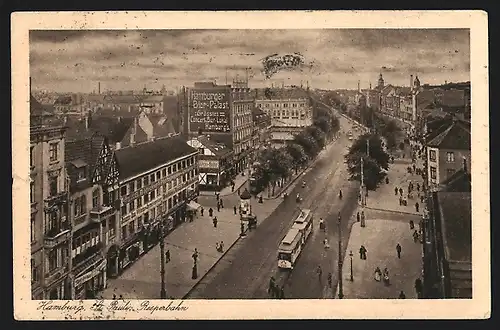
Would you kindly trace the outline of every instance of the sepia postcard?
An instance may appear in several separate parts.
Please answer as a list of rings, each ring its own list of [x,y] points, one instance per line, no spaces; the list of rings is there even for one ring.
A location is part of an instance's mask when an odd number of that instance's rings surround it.
[[[16,320],[279,319],[486,319],[491,313],[489,174],[488,17],[483,11],[331,11],[137,12],[20,12],[12,14],[12,92],[14,316]]]

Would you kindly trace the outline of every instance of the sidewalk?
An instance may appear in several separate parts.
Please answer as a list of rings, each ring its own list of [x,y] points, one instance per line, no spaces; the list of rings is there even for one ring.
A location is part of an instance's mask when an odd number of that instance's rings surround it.
[[[245,176],[238,174],[234,180],[233,180],[235,184],[234,192],[232,189],[231,185],[225,187],[218,192],[221,197],[224,196],[228,196],[234,194],[236,194],[238,189],[239,188],[245,185],[245,184],[248,180],[248,176],[249,175],[245,174]],[[215,192],[213,191],[204,191],[200,190],[200,196],[215,196]],[[248,170],[245,170],[245,172],[248,172]]]
[[[192,222],[183,223],[165,238],[165,251],[170,250],[171,260],[166,266],[166,286],[167,296],[182,299],[224,255],[238,240],[241,232],[239,215],[235,215],[232,206],[223,208],[219,212],[214,207],[214,214],[218,220],[217,228],[214,228],[212,220],[208,215],[208,207],[202,204],[205,209],[204,216],[198,214],[197,218]],[[158,244],[128,268],[116,279],[108,279],[107,288],[102,293],[103,298],[111,299],[114,293],[118,298],[121,294],[125,299],[160,299],[161,280],[160,275],[160,249]],[[257,217],[259,223],[265,220],[280,204],[281,200],[266,201],[262,204],[252,200],[252,208]],[[191,279],[193,262],[192,255],[195,248],[199,251],[198,268],[198,279]],[[215,245],[219,241],[224,241],[224,253],[217,252]]]
[[[418,299],[413,285],[415,280],[421,276],[422,266],[421,251],[422,247],[420,243],[414,243],[412,233],[407,223],[395,221],[377,219],[370,221],[369,225],[362,229],[359,223],[353,223],[347,248],[345,254],[342,272],[344,299],[397,299],[401,290],[405,293],[407,299]],[[390,285],[386,286],[383,282],[377,282],[374,278],[374,271],[377,266],[383,271],[387,267],[390,277]],[[359,254],[360,245],[365,245],[367,252],[367,260],[361,260]],[[402,248],[401,259],[397,258],[396,246],[399,242]],[[351,263],[349,251],[353,252],[352,262],[353,282],[350,281]],[[338,288],[336,298],[338,296]]]
[[[382,210],[415,214],[423,214],[423,205],[418,197],[418,193],[416,190],[416,184],[420,183],[420,193],[422,193],[423,178],[413,172],[411,174],[407,172],[407,167],[411,165],[411,158],[404,162],[404,159],[397,159],[394,164],[390,164],[389,171],[387,175],[389,179],[389,184],[382,182],[375,191],[370,191],[369,190],[365,208],[369,209]],[[399,205],[399,193],[395,196],[395,188],[403,188],[403,197],[407,197],[408,185],[410,181],[414,184],[413,199],[407,199],[408,203],[407,206]],[[415,204],[418,200],[419,205],[419,212],[416,212]]]

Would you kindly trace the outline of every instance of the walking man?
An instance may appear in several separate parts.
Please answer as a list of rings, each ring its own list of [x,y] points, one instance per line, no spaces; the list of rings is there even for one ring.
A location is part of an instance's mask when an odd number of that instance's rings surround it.
[[[272,296],[273,292],[274,294],[275,281],[274,277],[271,277],[269,283],[268,290],[268,294]]]
[[[235,206],[233,207],[234,215],[238,214],[237,213],[237,207]]]
[[[357,212],[357,222],[360,222],[360,214],[361,213]]]
[[[423,286],[422,282],[420,278],[417,278],[415,281],[415,288],[417,295],[417,296],[420,300],[422,297]]]
[[[398,243],[396,246],[397,255],[398,259],[401,259],[401,251],[402,249],[400,244]]]
[[[204,213],[204,209],[202,206],[200,210],[201,215],[202,217]]]
[[[217,204],[217,211],[220,212],[220,207],[221,205],[219,201]]]
[[[362,260],[366,260],[366,254],[367,250],[366,249],[362,244],[359,250],[360,258]]]
[[[361,227],[365,227],[365,215],[363,210],[361,213]]]
[[[398,193],[398,187],[396,187],[394,188],[395,192],[395,195],[399,194]]]
[[[213,220],[213,224],[214,228],[217,228],[217,224],[218,222],[217,217],[214,217]]]
[[[416,201],[415,206],[416,212],[419,212],[419,203],[417,202]]]
[[[209,217],[212,217],[213,215],[213,209],[211,208],[210,207],[208,211],[209,213]]]
[[[224,208],[223,201],[224,200],[220,199],[220,207],[223,208]]]
[[[400,188],[399,189],[400,196],[404,195],[403,194],[403,190],[404,189]]]

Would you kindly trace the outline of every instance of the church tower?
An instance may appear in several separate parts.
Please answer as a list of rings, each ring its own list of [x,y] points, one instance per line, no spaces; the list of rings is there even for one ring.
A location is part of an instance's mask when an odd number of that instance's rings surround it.
[[[377,87],[380,89],[382,89],[384,86],[384,80],[382,74],[383,73],[380,73],[378,81],[378,83]]]
[[[420,82],[418,77],[416,74],[414,82],[414,86],[413,86],[415,91],[419,89],[420,85]]]

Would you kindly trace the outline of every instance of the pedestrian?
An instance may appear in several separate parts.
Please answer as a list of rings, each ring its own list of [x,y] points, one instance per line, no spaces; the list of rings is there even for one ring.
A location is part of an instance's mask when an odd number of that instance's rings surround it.
[[[224,244],[222,240],[219,245],[221,252],[224,252]]]
[[[394,188],[395,192],[395,195],[399,194],[398,193],[398,187],[396,187]]]
[[[416,188],[419,193],[420,190],[420,185],[421,184],[417,183]]]
[[[421,203],[423,203],[425,198],[424,195],[420,195],[422,196],[420,197]]]
[[[284,299],[285,298],[284,293],[284,286],[283,284],[280,288],[280,299]]]
[[[415,281],[415,288],[417,295],[417,296],[419,299],[422,298],[423,287],[422,282],[420,278],[417,278]]]
[[[319,280],[321,281],[322,271],[322,269],[320,265],[318,265],[317,269],[316,273],[317,272]]]
[[[217,206],[217,211],[220,212],[220,203],[218,203]]]
[[[418,231],[416,229],[413,234],[413,238],[415,243],[418,241],[419,237]]]
[[[116,300],[117,296],[116,298],[116,294],[113,293],[113,298],[111,299]]]
[[[400,291],[399,298],[400,299],[405,299],[406,297],[403,291]]]
[[[220,207],[223,208],[224,208],[223,201],[224,200],[220,199]]]
[[[386,184],[389,184],[389,179],[387,176],[385,179]]]
[[[237,213],[237,207],[235,206],[233,207],[234,215],[238,214]]]
[[[412,220],[410,220],[409,225],[410,225],[410,229],[413,230],[414,228],[414,221]]]
[[[268,291],[268,295],[272,295],[272,294],[274,290],[275,285],[275,281],[274,277],[271,277],[269,282]]]
[[[360,214],[361,213],[357,212],[357,222],[360,222]]]
[[[165,253],[165,255],[166,263],[170,262],[170,252],[168,249]]]
[[[332,287],[332,275],[330,271],[328,274],[327,281],[328,281],[328,285],[331,289]]]
[[[216,199],[217,203],[219,200],[219,196],[217,192],[214,192]]]
[[[361,213],[361,227],[365,227],[365,214],[363,210]]]
[[[124,299],[122,294],[120,294],[119,299],[122,300]]]
[[[209,217],[212,217],[213,215],[213,209],[211,208],[210,207],[208,211],[209,213]]]
[[[404,195],[403,194],[403,190],[404,189],[400,188],[399,189],[400,196]]]
[[[416,212],[419,212],[419,203],[417,202],[416,201],[415,206]]]
[[[367,250],[366,249],[362,244],[359,250],[360,258],[362,260],[366,260],[366,254]]]
[[[218,220],[217,217],[214,217],[213,220],[213,224],[214,228],[218,228],[217,227]]]
[[[403,202],[403,200],[401,196],[399,198],[399,205],[402,206]]]
[[[415,172],[416,168],[416,165],[414,163],[413,165],[413,169]]]
[[[200,210],[201,216],[205,215],[204,214],[204,209],[202,206]]]
[[[401,251],[402,249],[400,244],[398,243],[396,246],[397,256],[399,260],[401,257]]]

